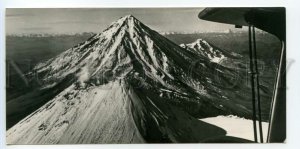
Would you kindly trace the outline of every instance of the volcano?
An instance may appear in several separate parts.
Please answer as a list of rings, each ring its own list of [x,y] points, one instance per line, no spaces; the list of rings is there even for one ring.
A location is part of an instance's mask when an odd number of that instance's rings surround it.
[[[69,49],[55,57],[37,65],[27,77],[38,77],[40,85],[34,91],[10,101],[7,106],[18,110],[18,114],[14,111],[10,111],[7,115],[22,117],[22,113],[29,109],[36,109],[7,130],[7,144],[79,144],[102,143],[152,143],[175,142],[201,142],[209,138],[226,135],[226,131],[220,128],[204,122],[197,119],[221,115],[236,115],[247,118],[251,116],[251,101],[249,94],[249,86],[231,79],[241,76],[232,69],[218,64],[219,60],[223,58],[220,52],[213,52],[216,48],[210,47],[209,51],[196,53],[190,49],[182,48],[142,23],[133,16],[128,15],[114,22],[101,33],[93,35],[88,40]],[[246,93],[240,94],[241,89]],[[44,102],[42,106],[37,105]]]
[[[181,44],[180,46],[199,56],[200,57],[204,57],[208,58],[211,62],[220,63],[225,60],[229,58],[233,58],[238,59],[236,58],[241,58],[242,56],[238,54],[233,52],[229,52],[225,50],[221,49],[202,39],[198,39],[192,43],[186,44]]]

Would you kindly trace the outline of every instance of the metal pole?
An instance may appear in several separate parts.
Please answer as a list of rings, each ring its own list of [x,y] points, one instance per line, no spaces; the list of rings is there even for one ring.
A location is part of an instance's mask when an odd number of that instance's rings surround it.
[[[285,90],[279,90],[280,87],[285,87],[285,53],[286,47],[285,49],[285,44],[282,40],[281,45],[282,43],[282,49],[281,49],[279,65],[278,67],[277,74],[274,86],[274,90],[272,100],[270,114],[270,122],[268,130],[267,142],[281,142],[285,140],[286,134],[285,129],[286,129],[285,125],[283,126],[279,124],[276,128],[276,123],[286,123],[285,114],[286,116],[285,105]],[[283,130],[277,130],[275,129],[281,126]],[[280,106],[284,106],[283,110],[278,107]],[[279,83],[283,83],[284,82],[283,86]]]
[[[256,84],[257,98],[258,114],[259,128],[260,138],[260,142],[263,143],[263,135],[262,126],[261,109],[261,105],[260,94],[260,90],[259,85],[260,87],[259,80],[259,74],[257,62],[256,46],[255,31],[255,27],[252,27],[253,42],[253,46],[254,60],[256,76]]]
[[[250,66],[251,81],[252,97],[252,102],[253,114],[252,119],[253,119],[254,135],[254,141],[257,142],[257,135],[256,118],[256,109],[255,96],[254,79],[253,66],[252,47],[252,42],[251,31],[251,27],[250,25],[248,30],[249,36],[249,50]]]

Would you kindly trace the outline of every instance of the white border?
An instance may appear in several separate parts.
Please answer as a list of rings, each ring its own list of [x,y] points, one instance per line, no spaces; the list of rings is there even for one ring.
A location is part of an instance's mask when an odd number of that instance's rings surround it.
[[[142,0],[144,1],[138,0],[102,0],[98,1],[92,0],[50,0],[46,1],[36,0],[5,0],[4,5],[6,7],[69,7],[125,7],[192,7],[199,6],[197,7],[220,6],[222,7],[227,6],[239,6],[237,7],[244,6],[250,7],[255,6],[261,6],[259,7],[265,6],[269,7],[276,6],[282,6],[286,4],[284,0],[273,0],[271,1],[267,0],[263,1],[257,0],[214,0],[213,1],[209,0]]]
[[[125,148],[135,149],[142,148],[171,148],[175,149],[182,148],[196,149],[201,148],[215,148],[230,149],[235,148],[239,149],[266,148],[278,149],[285,148],[299,148],[300,136],[299,137],[300,129],[300,97],[299,93],[300,91],[299,87],[300,81],[300,66],[298,58],[300,58],[300,13],[299,9],[300,3],[295,0],[146,0],[104,0],[100,1],[92,0],[47,0],[49,1],[41,0],[0,0],[0,47],[1,51],[0,58],[0,80],[1,84],[0,95],[1,99],[0,106],[0,148],[4,148],[19,149],[19,148],[34,149],[44,148],[71,149],[77,148],[84,149],[108,148],[113,149],[120,148],[124,149]],[[75,8],[82,7],[86,8],[105,7],[286,7],[287,13],[287,60],[292,60],[294,61],[287,73],[287,144],[266,144],[262,145],[256,144],[209,144],[182,144],[160,145],[99,145],[44,145],[40,146],[36,145],[32,146],[22,146],[18,145],[10,146],[5,146],[5,67],[5,30],[4,26],[5,8],[33,8],[31,7],[44,8],[48,7],[53,8]]]

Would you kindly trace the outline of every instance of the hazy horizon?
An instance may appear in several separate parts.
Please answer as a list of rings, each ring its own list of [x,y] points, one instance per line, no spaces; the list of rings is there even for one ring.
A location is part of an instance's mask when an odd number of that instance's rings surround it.
[[[105,29],[113,22],[126,15],[130,14],[134,16],[149,27],[159,32],[219,32],[227,30],[235,30],[233,25],[224,24],[200,20],[198,17],[198,13],[205,8],[8,8],[6,11],[6,34],[73,34],[87,32],[100,33]]]

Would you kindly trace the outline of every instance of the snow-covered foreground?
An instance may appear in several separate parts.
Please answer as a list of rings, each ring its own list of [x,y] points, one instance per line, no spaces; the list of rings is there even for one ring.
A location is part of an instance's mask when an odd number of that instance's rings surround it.
[[[185,112],[171,105],[159,98],[152,98],[143,91],[135,88],[127,82],[123,80],[119,80],[100,86],[95,86],[85,89],[76,89],[74,84],[62,92],[53,99],[33,113],[31,114],[8,130],[6,136],[7,144],[87,144],[110,143],[152,143],[165,142],[169,143],[174,142],[200,142],[208,138],[213,138],[217,136],[225,136],[226,132],[223,129],[196,119]]]
[[[210,124],[215,125],[222,128],[227,132],[226,136],[231,136],[245,139],[254,141],[253,128],[253,121],[251,120],[242,118],[235,116],[229,115],[231,116],[220,116],[207,118],[201,119],[199,120],[206,122]],[[265,122],[262,122],[263,134],[264,142],[266,142],[267,133],[268,131],[268,127],[269,123]],[[257,125],[258,127],[258,123],[257,121]],[[258,139],[259,141],[259,137],[258,135]]]

